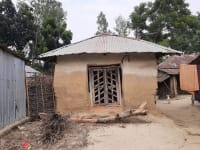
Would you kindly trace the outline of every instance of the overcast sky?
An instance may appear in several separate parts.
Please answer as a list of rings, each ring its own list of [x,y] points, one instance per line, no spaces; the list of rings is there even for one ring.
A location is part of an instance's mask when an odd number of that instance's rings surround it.
[[[70,29],[73,33],[73,38],[72,42],[80,41],[81,40],[94,36],[97,30],[97,23],[96,25],[97,16],[99,15],[100,11],[103,11],[106,16],[109,25],[109,29],[113,30],[113,29],[115,25],[115,19],[120,15],[128,19],[134,7],[139,5],[142,2],[155,1],[153,0],[58,0],[62,2],[63,7],[66,12],[67,10],[67,19],[68,29]],[[200,5],[199,0],[184,0],[190,5],[189,8],[192,12],[194,15],[198,10],[200,13]],[[17,0],[12,0],[16,3]]]
[[[102,11],[105,13],[107,20],[109,24],[109,29],[113,30],[113,29],[115,25],[115,20],[117,16],[121,15],[126,18],[128,18],[134,7],[138,5],[139,3],[143,2],[152,1],[150,0],[59,0],[62,2],[64,10],[67,11],[67,19],[68,29],[70,29],[73,33],[73,38],[72,42],[74,42],[82,40],[89,37],[94,36],[94,35],[97,30],[97,25],[96,23],[97,17],[100,11]],[[198,0],[186,0],[186,2],[190,4],[190,10],[194,13],[195,13],[200,10],[200,4],[198,4]]]

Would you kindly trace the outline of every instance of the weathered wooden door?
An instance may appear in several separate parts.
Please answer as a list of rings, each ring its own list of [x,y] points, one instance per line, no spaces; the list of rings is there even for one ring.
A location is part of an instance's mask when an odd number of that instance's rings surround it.
[[[109,66],[105,67],[89,67],[89,74],[90,80],[89,78],[90,84],[90,90],[92,94],[92,98],[94,106],[95,105],[103,105],[116,104],[120,104],[121,97],[121,93],[120,76],[119,71],[120,67],[118,66]]]

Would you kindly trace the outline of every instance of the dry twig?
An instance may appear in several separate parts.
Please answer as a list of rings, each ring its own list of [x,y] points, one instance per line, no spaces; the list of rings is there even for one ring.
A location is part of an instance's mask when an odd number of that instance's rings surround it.
[[[67,123],[66,119],[61,116],[62,115],[56,114],[49,114],[43,121],[41,128],[41,139],[40,139],[43,144],[54,144],[64,136],[64,133]]]

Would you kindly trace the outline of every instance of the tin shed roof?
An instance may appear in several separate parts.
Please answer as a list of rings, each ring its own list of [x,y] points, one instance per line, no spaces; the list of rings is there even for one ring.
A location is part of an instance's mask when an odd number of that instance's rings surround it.
[[[168,74],[164,72],[159,70],[157,76],[157,81],[159,82],[163,82],[164,81],[170,77],[170,75],[168,75]]]
[[[44,58],[48,57],[66,55],[77,54],[81,54],[88,53],[86,54],[103,53],[130,53],[134,52],[139,53],[147,53],[145,52],[152,53],[168,53],[166,54],[173,53],[182,53],[179,51],[177,51],[173,49],[166,47],[150,42],[139,39],[132,38],[128,37],[123,37],[115,35],[104,34],[100,34],[102,35],[95,36],[82,41],[78,42],[68,45],[62,47],[42,54],[38,57],[40,58]]]
[[[28,61],[28,60],[20,56],[15,52],[9,49],[5,46],[0,44],[0,50],[1,50],[14,56],[24,61]]]
[[[193,60],[197,58],[198,55],[183,55],[179,56],[177,55],[173,55],[175,56],[171,56],[167,59],[161,63],[159,64],[158,69],[169,74],[179,74],[179,70],[180,64],[188,64],[193,61]]]
[[[40,74],[40,72],[29,66],[25,65],[26,78],[27,77],[32,77],[32,76]]]

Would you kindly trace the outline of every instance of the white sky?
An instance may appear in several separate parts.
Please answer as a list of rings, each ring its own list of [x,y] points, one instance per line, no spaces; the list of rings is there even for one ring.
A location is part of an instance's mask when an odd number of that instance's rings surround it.
[[[154,1],[152,0],[58,0],[62,2],[64,10],[67,11],[67,19],[68,29],[70,29],[73,33],[73,38],[72,42],[80,41],[89,37],[94,36],[97,30],[97,26],[96,22],[98,14],[102,11],[103,11],[106,16],[109,25],[109,29],[113,30],[113,29],[115,25],[115,19],[120,15],[128,19],[134,7],[139,5],[142,2]],[[193,14],[197,12],[198,10],[200,13],[200,1],[198,0],[184,0],[190,5],[189,7]],[[15,2],[18,0],[12,0]]]
[[[140,4],[138,3],[151,1],[153,0],[59,0],[62,2],[64,10],[67,11],[67,19],[68,29],[70,29],[73,33],[73,38],[72,42],[74,42],[79,41],[92,36],[96,33],[97,29],[97,25],[96,23],[97,17],[100,11],[103,11],[106,16],[109,25],[109,29],[113,30],[113,29],[115,25],[115,18],[120,15],[128,19],[129,16],[133,10],[133,8],[136,6]],[[195,13],[200,10],[200,4],[198,0],[186,0],[187,3],[189,3],[190,7],[189,7],[192,12]]]

